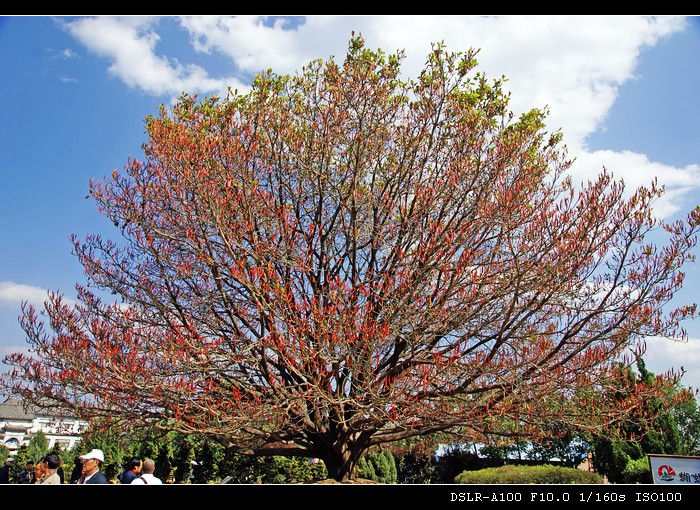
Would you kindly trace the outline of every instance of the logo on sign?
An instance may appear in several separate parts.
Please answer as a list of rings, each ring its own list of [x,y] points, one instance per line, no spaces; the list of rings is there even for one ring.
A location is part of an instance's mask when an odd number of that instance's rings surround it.
[[[664,481],[670,481],[674,480],[676,474],[674,470],[671,466],[667,465],[661,465],[658,469],[658,474],[660,479]]]

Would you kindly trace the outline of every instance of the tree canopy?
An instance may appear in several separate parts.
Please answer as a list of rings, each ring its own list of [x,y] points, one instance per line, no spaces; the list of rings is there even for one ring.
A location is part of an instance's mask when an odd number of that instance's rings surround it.
[[[4,359],[13,369],[2,378],[7,391],[33,403],[73,412],[84,418],[105,416],[167,430],[206,435],[239,454],[322,458],[332,479],[352,480],[358,461],[370,447],[413,437],[447,434],[474,439],[494,434],[532,439],[560,424],[600,430],[618,427],[651,395],[659,395],[678,373],[634,384],[623,400],[596,398],[619,381],[619,361],[642,354],[646,334],[685,338],[682,320],[695,316],[694,304],[669,309],[669,302],[683,284],[682,265],[692,259],[700,215],[697,207],[683,220],[668,225],[655,218],[651,208],[664,191],[653,182],[630,193],[604,168],[594,181],[575,186],[568,172],[571,163],[560,131],[546,131],[546,107],[517,116],[510,112],[503,79],[490,80],[477,70],[477,51],[451,52],[435,43],[416,79],[401,78],[402,50],[390,55],[367,49],[362,36],[352,36],[344,62],[315,60],[294,75],[259,74],[246,94],[231,90],[227,98],[182,95],[176,105],[147,118],[143,159],[130,158],[123,171],[90,184],[90,197],[119,230],[119,242],[96,235],[72,240],[87,281],[76,285],[78,305],[68,305],[60,294],[52,292],[45,304],[48,325],[35,308],[25,304],[21,321],[32,353],[15,353]],[[651,233],[666,229],[665,245],[648,242]]]

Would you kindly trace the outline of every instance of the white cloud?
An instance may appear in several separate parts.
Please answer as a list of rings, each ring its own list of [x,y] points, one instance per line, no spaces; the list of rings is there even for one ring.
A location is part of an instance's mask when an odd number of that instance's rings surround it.
[[[5,356],[15,353],[24,352],[22,353],[30,354],[28,345],[0,345],[0,360],[4,359]],[[0,367],[0,369],[4,369],[5,367],[4,365]]]
[[[0,360],[10,353],[28,350],[27,344],[22,344],[24,333],[20,326],[18,319],[21,312],[21,304],[26,301],[38,310],[43,310],[43,303],[48,299],[48,291],[42,288],[8,281],[0,281],[0,341]],[[0,365],[0,369],[5,368]]]
[[[35,306],[39,310],[43,309],[44,303],[49,298],[49,290],[34,286],[7,281],[0,281],[0,306],[19,310],[22,303],[25,302]],[[63,303],[67,305],[72,306],[76,304],[75,300],[67,296],[63,295]]]
[[[57,50],[49,49],[49,59],[71,60],[79,58],[78,54],[70,48],[66,48],[62,50]]]
[[[681,385],[685,387],[689,386],[700,390],[700,339],[692,338],[685,342],[671,340],[666,338],[654,337],[646,338],[647,350],[643,357],[647,369],[653,373],[658,375],[671,368],[678,370],[683,368],[687,371],[681,378]]]
[[[77,56],[73,50],[69,48],[65,48],[67,49],[62,50],[60,54],[61,54],[62,58],[66,59],[70,59],[77,58]]]
[[[184,91],[191,92],[199,91],[206,94],[222,93],[228,85],[236,86],[236,78],[211,78],[206,70],[195,64],[181,64],[176,57],[162,56],[158,55],[156,50],[160,37],[153,28],[157,26],[157,18],[145,17],[98,17],[94,18],[82,18],[65,25],[72,35],[82,42],[92,52],[111,61],[108,71],[129,86],[157,96],[164,95],[177,96]]]
[[[48,297],[47,290],[38,287],[6,281],[0,281],[0,304],[16,307],[20,306],[22,302],[28,302],[38,308],[43,308],[43,304]]]
[[[598,125],[614,100],[617,86],[632,78],[637,59],[642,48],[685,27],[684,18],[671,16],[652,18],[636,16],[508,16],[503,17],[406,15],[402,16],[308,16],[302,24],[290,28],[281,19],[271,25],[268,16],[185,16],[178,19],[195,52],[216,53],[231,59],[232,67],[251,74],[270,68],[279,73],[293,73],[314,58],[343,60],[352,31],[363,34],[369,48],[380,48],[389,53],[405,49],[406,59],[402,68],[405,76],[416,77],[422,68],[432,43],[444,41],[450,51],[464,51],[470,47],[481,48],[479,68],[493,77],[506,76],[513,91],[513,106],[517,112],[550,104],[553,108],[553,120],[568,120],[555,125],[568,125],[569,137],[580,138]],[[237,80],[232,77],[212,79],[206,70],[194,64],[181,64],[176,57],[161,54],[169,48],[159,48],[159,17],[101,17],[81,18],[66,24],[66,28],[91,51],[112,61],[109,71],[130,86],[158,95],[167,95],[185,85],[191,90],[209,91],[224,82]]]
[[[596,175],[604,165],[618,178],[624,179],[630,189],[649,184],[651,176],[656,175],[667,188],[668,197],[657,206],[656,214],[663,218],[683,209],[682,198],[699,186],[698,165],[676,168],[649,160],[643,155],[630,152],[599,151],[591,154],[586,149],[586,137],[600,128],[616,99],[619,85],[635,78],[634,72],[641,50],[687,27],[687,20],[680,16],[562,16],[558,15],[524,16],[488,16],[405,15],[401,16],[310,16],[292,23],[266,16],[185,16],[171,20],[179,23],[194,52],[219,56],[230,62],[235,74],[218,77],[198,63],[180,61],[179,55],[168,54],[172,47],[161,43],[159,17],[134,16],[81,18],[66,24],[66,29],[92,52],[110,61],[109,72],[131,87],[158,96],[177,97],[182,91],[223,95],[228,85],[243,92],[249,88],[250,76],[269,67],[279,74],[293,73],[314,59],[344,58],[352,32],[361,33],[370,49],[379,48],[388,53],[405,50],[407,55],[402,68],[405,77],[416,77],[423,67],[432,43],[444,41],[449,51],[464,51],[471,47],[480,48],[478,69],[492,78],[506,77],[512,96],[511,108],[517,114],[535,107],[550,107],[549,127],[552,131],[562,127],[570,155],[577,158],[575,169],[579,176]]]
[[[292,72],[301,65],[308,63],[308,56],[301,45],[302,39],[295,30],[288,30],[283,21],[279,20],[270,26],[265,23],[267,16],[185,16],[180,18],[180,22],[190,35],[192,45],[196,51],[207,53],[220,53],[229,57],[241,71],[254,74],[269,68],[279,72]]]
[[[575,155],[576,160],[572,168],[572,175],[583,181],[594,180],[604,166],[615,178],[624,180],[627,193],[631,193],[641,186],[649,187],[654,178],[658,178],[658,183],[667,187],[664,195],[655,206],[655,214],[661,218],[667,218],[681,212],[687,212],[697,204],[689,202],[690,193],[697,190],[700,185],[700,166],[696,164],[688,165],[682,169],[656,162],[650,161],[646,155],[627,151],[617,152],[606,150],[607,151],[584,152]]]

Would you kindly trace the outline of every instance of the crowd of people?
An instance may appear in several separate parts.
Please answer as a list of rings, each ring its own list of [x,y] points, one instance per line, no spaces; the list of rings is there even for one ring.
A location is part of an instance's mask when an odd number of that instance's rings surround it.
[[[66,484],[61,460],[55,452],[46,455],[38,462],[28,461],[19,476],[17,482],[21,484]],[[145,485],[162,484],[161,480],[154,475],[155,463],[152,459],[147,458],[133,457],[128,462],[123,472],[119,477],[119,484]],[[104,455],[101,449],[94,449],[79,457],[81,464],[81,470],[79,476],[73,477],[68,483],[83,484],[106,484],[110,483],[105,474],[100,471],[101,466],[104,462]],[[14,464],[14,457],[7,457],[4,466],[0,467],[0,484],[15,483],[11,476],[11,471]]]

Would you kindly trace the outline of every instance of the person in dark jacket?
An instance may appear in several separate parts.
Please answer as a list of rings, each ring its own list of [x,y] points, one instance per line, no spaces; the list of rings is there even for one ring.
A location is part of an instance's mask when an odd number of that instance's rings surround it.
[[[14,457],[8,457],[5,462],[5,464],[0,469],[0,484],[6,484],[11,483],[11,470],[14,464]]]
[[[139,457],[132,457],[129,461],[125,466],[125,470],[122,474],[120,478],[120,484],[131,484],[132,481],[139,477],[142,471],[143,467],[143,460]]]
[[[104,455],[101,449],[94,449],[86,454],[79,457],[82,463],[82,475],[77,484],[108,484],[109,482],[104,474],[100,471],[100,467],[104,460]]]

